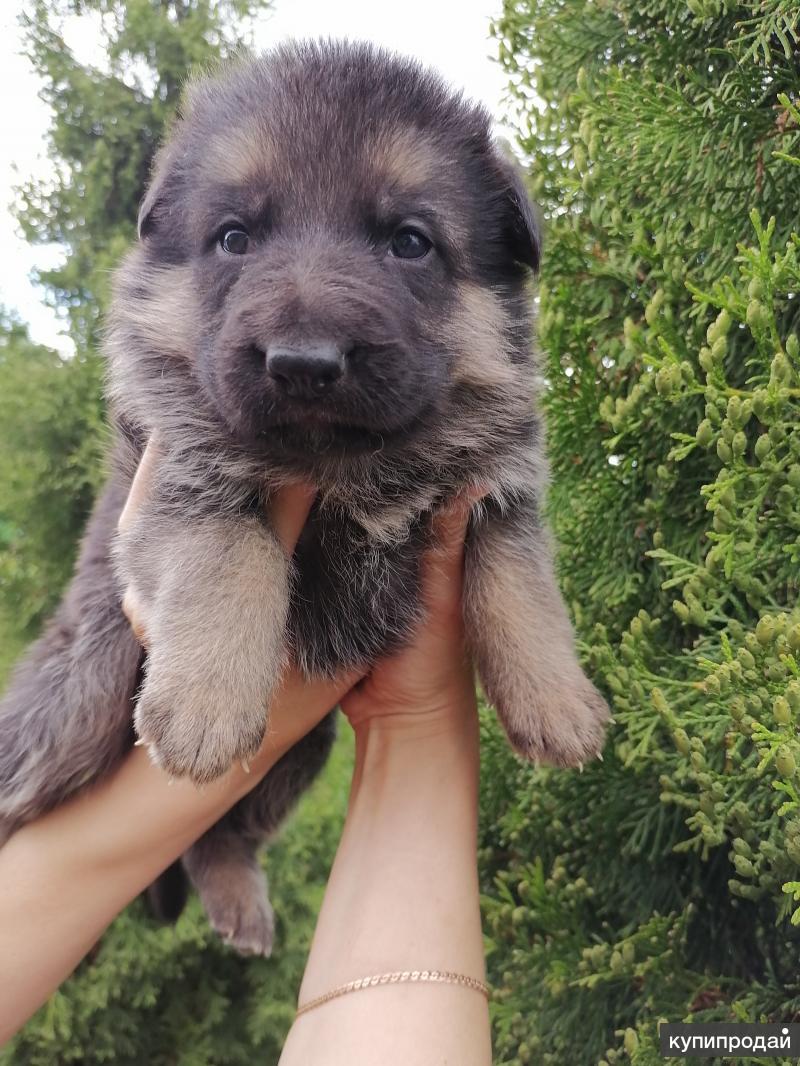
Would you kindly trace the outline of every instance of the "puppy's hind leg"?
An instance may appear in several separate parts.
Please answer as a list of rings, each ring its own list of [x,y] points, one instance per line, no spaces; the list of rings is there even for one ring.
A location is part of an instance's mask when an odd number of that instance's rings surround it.
[[[606,703],[582,671],[576,655],[572,626],[557,586],[546,532],[539,521],[535,499],[530,497],[503,513],[490,502],[486,514],[473,523],[466,545],[464,608],[468,640],[486,695],[495,708],[515,750],[527,758],[561,766],[578,765],[597,756],[602,747],[608,714]]]
[[[110,561],[110,543],[129,488],[129,478],[116,472],[98,500],[83,543],[75,578],[52,621],[18,666],[0,703],[0,846],[17,828],[63,801],[87,783],[112,770],[130,746],[132,702],[142,652],[121,609],[121,595]]]
[[[206,833],[184,856],[184,865],[199,894],[211,925],[224,941],[243,954],[269,956],[272,950],[274,935],[274,915],[268,896],[267,880],[256,853],[257,843],[237,832],[235,828],[223,820]]]
[[[275,924],[273,911],[268,897],[266,876],[258,860],[257,850],[279,826],[324,765],[335,737],[335,714],[330,714],[276,764],[260,784],[183,855],[184,866],[197,890],[212,926],[225,941],[242,953],[268,956],[272,950]]]

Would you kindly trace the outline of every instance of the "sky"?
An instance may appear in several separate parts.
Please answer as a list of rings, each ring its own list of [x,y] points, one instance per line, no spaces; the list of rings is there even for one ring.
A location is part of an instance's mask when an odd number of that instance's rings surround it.
[[[285,38],[327,35],[371,40],[415,56],[436,67],[453,84],[485,103],[498,122],[500,132],[508,135],[501,122],[509,107],[504,103],[505,77],[493,58],[497,44],[489,35],[490,20],[500,12],[501,0],[406,0],[391,4],[368,0],[275,0],[272,9],[259,18],[254,28],[255,44],[260,49]],[[59,248],[29,246],[23,241],[10,210],[16,186],[29,177],[46,178],[51,169],[45,154],[44,139],[49,119],[48,108],[38,98],[38,80],[21,52],[21,38],[17,20],[26,0],[2,0],[0,16],[0,160],[0,304],[19,313],[35,340],[69,353],[72,347],[55,312],[43,304],[43,292],[30,280],[33,271],[59,262]],[[65,27],[66,41],[83,63],[98,63],[102,54],[99,35],[86,17],[69,19]]]

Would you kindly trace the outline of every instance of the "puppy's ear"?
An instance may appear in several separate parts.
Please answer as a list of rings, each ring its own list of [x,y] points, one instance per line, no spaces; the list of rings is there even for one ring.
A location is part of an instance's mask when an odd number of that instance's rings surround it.
[[[168,125],[164,142],[156,153],[152,164],[149,184],[139,210],[137,227],[139,239],[145,239],[152,234],[158,222],[169,215],[172,205],[180,202],[183,189],[186,163],[186,123],[198,105],[206,98],[213,98],[214,82],[206,75],[191,76],[182,88],[181,97],[175,117]]]
[[[159,187],[160,183],[154,177],[140,206],[137,223],[137,229],[139,240],[144,239],[151,235],[155,225],[156,210],[161,201],[161,191]]]
[[[140,206],[137,225],[139,239],[145,239],[152,234],[158,221],[169,213],[172,187],[175,183],[172,177],[172,169],[169,161],[162,153],[156,159],[150,183]]]
[[[153,163],[149,185],[140,206],[137,225],[139,239],[145,239],[151,235],[158,221],[168,213],[170,203],[174,202],[177,182],[175,158],[175,151],[172,143],[168,143],[157,152]]]
[[[531,201],[526,188],[522,169],[519,164],[505,153],[498,152],[498,162],[504,186],[504,198],[505,236],[515,261],[529,267],[535,272],[539,270],[541,250],[541,230],[538,214]]]

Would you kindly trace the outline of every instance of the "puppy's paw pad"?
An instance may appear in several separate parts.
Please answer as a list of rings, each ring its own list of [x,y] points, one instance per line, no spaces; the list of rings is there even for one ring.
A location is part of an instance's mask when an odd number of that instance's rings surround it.
[[[554,766],[583,768],[584,764],[600,757],[605,740],[606,728],[610,717],[607,703],[588,680],[582,678],[578,684],[556,686],[548,695],[548,704],[531,710],[524,718],[524,728],[509,728],[507,732],[513,749],[527,760]],[[515,715],[512,720],[520,723],[520,715]]]

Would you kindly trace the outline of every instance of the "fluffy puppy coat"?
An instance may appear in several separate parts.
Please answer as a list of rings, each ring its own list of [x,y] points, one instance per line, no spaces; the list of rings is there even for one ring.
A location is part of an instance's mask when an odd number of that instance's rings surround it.
[[[533,405],[535,381],[528,279],[539,263],[539,233],[520,177],[493,142],[488,115],[415,63],[363,45],[320,43],[286,47],[190,86],[184,109],[159,155],[139,220],[140,240],[119,270],[107,342],[110,394],[117,430],[111,477],[89,526],[74,580],[54,620],[17,670],[0,709],[0,838],[115,766],[133,739],[130,721],[168,773],[205,783],[256,751],[264,735],[266,706],[288,653],[310,677],[368,665],[405,642],[420,617],[419,570],[434,507],[478,481],[489,493],[472,515],[466,546],[464,608],[468,640],[482,683],[518,753],[565,766],[593,757],[603,742],[606,705],[580,670],[539,514],[546,474],[541,426]],[[182,858],[216,929],[243,951],[269,952],[274,926],[255,850],[323,765],[334,735],[331,715],[276,766],[263,782]],[[266,521],[264,505],[277,485],[302,479],[317,487],[317,499],[290,564]],[[116,522],[144,443],[155,432],[163,454],[152,494],[130,528],[116,538]],[[121,591],[130,583],[147,609],[149,649],[145,664],[120,610]],[[161,894],[165,910],[181,907]]]

